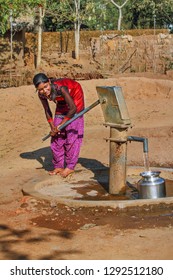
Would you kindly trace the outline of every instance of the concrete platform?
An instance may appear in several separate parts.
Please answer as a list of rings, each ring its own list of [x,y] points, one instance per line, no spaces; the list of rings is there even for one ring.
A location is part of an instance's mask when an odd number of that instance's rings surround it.
[[[109,191],[108,181],[109,177],[108,168],[101,168],[96,168],[91,170],[85,169],[79,169],[75,171],[75,173],[64,179],[59,175],[49,177],[47,180],[38,183],[34,186],[24,186],[23,190],[22,190],[25,195],[30,195],[37,198],[52,201],[56,203],[62,203],[72,207],[96,207],[100,206],[104,207],[121,208],[147,205],[164,203],[167,204],[173,203],[173,169],[165,168],[151,168],[151,170],[156,171],[161,171],[160,176],[164,178],[166,183],[166,197],[162,198],[152,199],[139,199],[136,187],[137,182],[141,179],[140,173],[144,171],[144,169],[140,167],[127,167],[127,190],[125,195],[110,195],[108,191]]]

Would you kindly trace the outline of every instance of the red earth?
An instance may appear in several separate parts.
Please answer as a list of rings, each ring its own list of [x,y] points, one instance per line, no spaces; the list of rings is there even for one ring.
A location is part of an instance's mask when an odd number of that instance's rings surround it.
[[[45,119],[44,112],[32,85],[0,89],[0,117],[1,121],[0,138],[0,167],[0,256],[0,260],[30,260],[34,259],[41,260],[46,259],[65,260],[84,259],[82,260],[122,259],[131,260],[136,259],[157,260],[161,259],[168,260],[173,258],[171,247],[173,243],[173,205],[164,203],[153,206],[133,207],[121,209],[106,207],[73,207],[24,195],[22,191],[24,186],[32,186],[49,178],[48,172],[52,167],[49,140],[42,142],[41,138],[49,132],[49,127]],[[135,74],[117,75],[113,78],[85,80],[79,81],[84,89],[86,106],[97,100],[96,86],[121,86],[122,88],[132,123],[132,127],[128,129],[128,134],[149,138],[149,156],[150,166],[173,168],[173,81],[168,75],[146,74]],[[99,105],[85,115],[85,135],[77,169],[86,168],[109,167],[109,144],[103,139],[109,136],[109,129],[103,125],[104,121],[101,107]],[[127,166],[143,166],[143,156],[141,143],[132,142],[127,145]]]

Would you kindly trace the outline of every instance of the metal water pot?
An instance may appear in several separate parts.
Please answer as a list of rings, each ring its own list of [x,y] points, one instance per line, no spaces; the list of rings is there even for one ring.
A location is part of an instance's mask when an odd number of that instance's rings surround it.
[[[138,181],[138,182],[137,186],[139,194],[139,198],[146,199],[154,199],[164,197],[166,196],[165,181],[163,178],[159,177],[159,176],[161,172],[159,171],[146,171],[139,174],[142,176],[142,179]]]

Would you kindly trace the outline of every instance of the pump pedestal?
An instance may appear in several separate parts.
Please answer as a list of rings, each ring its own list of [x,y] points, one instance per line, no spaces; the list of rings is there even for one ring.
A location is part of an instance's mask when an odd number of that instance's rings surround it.
[[[126,126],[121,125],[117,127],[115,126],[111,126],[110,129],[110,138],[106,139],[110,142],[109,149],[110,147],[110,151],[109,166],[110,166],[109,173],[109,193],[112,194],[124,194],[126,190],[126,170],[127,150],[127,126]]]
[[[109,175],[109,194],[120,194],[125,193],[126,187],[126,166],[127,144],[127,131],[131,123],[123,95],[121,87],[96,87],[105,120],[105,126],[110,126],[110,138],[105,139],[110,142],[109,148],[110,146],[109,168],[110,166]]]

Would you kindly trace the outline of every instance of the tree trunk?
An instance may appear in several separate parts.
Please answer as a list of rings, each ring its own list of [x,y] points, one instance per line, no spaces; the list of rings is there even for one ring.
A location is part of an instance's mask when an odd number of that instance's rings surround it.
[[[75,59],[78,60],[79,60],[80,56],[79,51],[80,53],[79,49],[80,41],[80,25],[79,23],[75,23],[74,25],[75,35]]]
[[[121,26],[122,16],[122,10],[123,9],[119,8],[119,12],[118,25],[118,30],[121,30]]]
[[[74,24],[75,40],[75,59],[78,60],[79,60],[80,56],[79,53],[80,37],[80,24],[81,26],[80,17],[80,0],[76,0],[74,1],[75,7],[75,20]]]
[[[36,67],[38,68],[40,66],[41,62],[42,45],[42,31],[43,17],[43,13],[42,9],[43,9],[40,5],[39,10],[39,16],[38,31],[38,45],[37,56],[37,60]]]
[[[112,4],[113,4],[117,7],[119,11],[118,26],[118,30],[121,30],[121,26],[122,16],[122,9],[126,4],[129,0],[125,0],[125,1],[121,6],[117,4],[114,0],[110,0]]]

